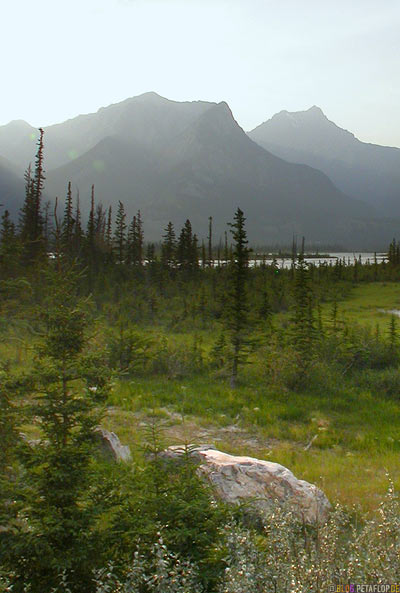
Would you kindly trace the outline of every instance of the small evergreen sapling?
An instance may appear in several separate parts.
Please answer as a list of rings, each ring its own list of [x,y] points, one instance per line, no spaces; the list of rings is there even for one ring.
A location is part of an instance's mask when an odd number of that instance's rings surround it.
[[[41,593],[56,585],[58,576],[64,570],[67,574],[72,592],[91,589],[91,568],[96,564],[98,552],[97,523],[102,509],[91,501],[90,492],[95,486],[92,456],[94,450],[93,429],[100,421],[101,405],[108,388],[108,373],[103,357],[91,349],[87,334],[88,321],[85,309],[86,304],[76,299],[75,273],[64,269],[48,278],[49,297],[45,311],[46,333],[35,360],[33,369],[25,379],[25,397],[30,403],[32,418],[41,434],[40,441],[34,446],[26,446],[21,458],[25,471],[19,493],[19,500],[24,502],[24,521],[12,539],[7,553],[9,563],[16,575],[13,591],[24,591],[23,586],[29,583],[31,593]]]
[[[310,367],[315,355],[316,334],[314,308],[314,298],[309,270],[304,258],[304,238],[303,241],[303,246],[298,258],[298,262],[295,269],[294,284],[294,293],[292,341],[294,347],[297,354],[299,377],[299,382],[302,382]]]

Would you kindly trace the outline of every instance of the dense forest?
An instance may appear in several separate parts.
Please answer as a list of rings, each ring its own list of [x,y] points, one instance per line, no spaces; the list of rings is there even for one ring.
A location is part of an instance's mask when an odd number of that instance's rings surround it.
[[[395,489],[400,476],[392,474],[379,490],[389,488],[385,499],[361,510],[344,505],[335,506],[326,525],[305,525],[288,510],[276,508],[262,517],[250,508],[229,506],[215,499],[187,454],[180,464],[165,461],[160,454],[168,443],[165,431],[165,409],[173,409],[184,417],[221,417],[221,421],[258,427],[272,438],[292,438],[306,445],[309,433],[302,427],[313,422],[317,410],[338,423],[330,427],[321,423],[315,446],[328,467],[331,451],[340,459],[350,449],[368,456],[379,450],[389,465],[400,449],[399,429],[400,357],[397,317],[383,315],[374,327],[343,316],[341,305],[358,287],[398,286],[400,270],[400,245],[393,239],[385,261],[336,260],[316,265],[305,262],[305,240],[289,249],[290,267],[283,268],[277,258],[251,252],[244,211],[231,212],[223,242],[214,243],[212,218],[201,242],[188,219],[181,230],[171,222],[160,233],[160,243],[146,243],[141,212],[128,221],[122,201],[116,213],[97,203],[93,186],[88,221],[82,220],[79,200],[68,183],[65,200],[44,204],[44,136],[41,130],[35,164],[25,175],[25,200],[17,222],[3,212],[0,233],[0,437],[0,591],[31,592],[215,593],[322,591],[336,582],[396,581],[400,573],[400,513]],[[145,413],[135,431],[133,460],[126,464],[111,464],[100,455],[94,432],[116,408],[120,414]],[[358,412],[360,428],[355,436],[346,421]]]

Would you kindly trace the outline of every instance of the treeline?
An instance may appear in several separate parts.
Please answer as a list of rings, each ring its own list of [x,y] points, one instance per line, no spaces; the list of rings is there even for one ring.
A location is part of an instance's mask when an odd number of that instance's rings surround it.
[[[18,270],[42,264],[47,257],[61,257],[68,261],[77,263],[91,275],[116,266],[128,268],[141,268],[145,265],[156,265],[162,270],[196,271],[200,268],[222,267],[232,260],[232,242],[228,230],[224,235],[224,241],[219,240],[217,246],[213,242],[213,220],[209,217],[207,242],[200,242],[188,218],[179,232],[175,229],[173,222],[169,222],[166,228],[160,231],[160,243],[145,242],[142,217],[140,210],[129,221],[123,204],[120,200],[115,216],[110,206],[107,210],[95,201],[95,189],[92,185],[89,214],[85,224],[82,219],[79,192],[74,200],[70,181],[68,185],[64,205],[56,198],[54,207],[48,202],[43,204],[43,191],[45,182],[44,159],[44,134],[41,128],[34,169],[28,168],[25,175],[25,198],[17,224],[11,220],[8,210],[2,214],[0,234],[0,264],[3,279],[18,274]],[[350,276],[343,273],[343,268],[352,267],[353,281],[358,281],[359,261],[342,261],[335,262],[334,275],[339,279]],[[394,238],[388,249],[389,264],[397,266],[400,262],[400,247]],[[299,253],[297,244],[294,240],[290,255],[293,269]],[[378,268],[376,258],[371,264],[377,280]],[[265,263],[265,255],[260,255],[258,260]],[[275,259],[272,267],[280,267]]]
[[[70,181],[68,184],[63,213],[59,213],[60,203],[56,197],[54,210],[50,212],[50,203],[42,204],[43,189],[45,180],[43,131],[41,128],[34,171],[29,166],[25,175],[25,200],[20,212],[18,225],[12,221],[7,209],[2,216],[1,227],[1,265],[4,276],[10,275],[18,269],[18,265],[25,267],[41,263],[45,257],[59,257],[80,263],[91,272],[114,265],[143,267],[144,263],[153,264],[156,258],[156,247],[153,242],[145,245],[142,219],[140,210],[128,222],[124,205],[120,200],[114,221],[111,206],[106,211],[101,204],[96,204],[94,186],[92,186],[88,219],[85,226],[82,220],[79,193],[74,202]],[[193,232],[190,220],[186,221],[178,236],[172,222],[168,223],[163,235],[159,257],[159,262],[162,268],[168,270],[178,268],[187,271],[198,269],[200,257],[203,265],[212,266],[212,221],[210,217],[208,249],[206,253],[204,242],[200,247],[197,235]],[[225,244],[224,257],[228,259],[228,248]],[[220,260],[222,247],[220,245],[218,254]]]

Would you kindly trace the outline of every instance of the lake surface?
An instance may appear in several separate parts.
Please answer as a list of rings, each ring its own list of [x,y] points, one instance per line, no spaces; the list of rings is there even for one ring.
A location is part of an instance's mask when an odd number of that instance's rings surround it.
[[[353,265],[355,261],[360,262],[363,264],[374,263],[375,254],[372,252],[338,252],[334,253],[331,253],[320,256],[306,257],[305,261],[316,266],[325,265],[335,265],[338,260],[347,265]],[[277,257],[275,258],[279,268],[284,269],[290,269],[293,260],[289,257]],[[250,266],[252,267],[261,265],[264,260],[267,265],[271,265],[273,261],[271,254],[266,254],[265,260],[259,258],[250,260]],[[377,264],[387,260],[387,253],[376,253]]]

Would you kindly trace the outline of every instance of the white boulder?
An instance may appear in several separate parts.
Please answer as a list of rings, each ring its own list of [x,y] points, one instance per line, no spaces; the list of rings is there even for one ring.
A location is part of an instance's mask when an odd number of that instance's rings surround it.
[[[199,473],[205,476],[213,488],[216,495],[226,502],[237,504],[252,500],[255,507],[261,510],[269,510],[274,503],[284,505],[291,510],[302,520],[307,523],[321,523],[326,520],[331,506],[326,496],[318,487],[303,480],[297,479],[290,470],[277,463],[244,456],[233,456],[207,446],[189,447],[190,456],[198,460],[199,464]],[[165,452],[165,457],[173,459],[181,458],[184,451],[181,447],[169,447]]]

